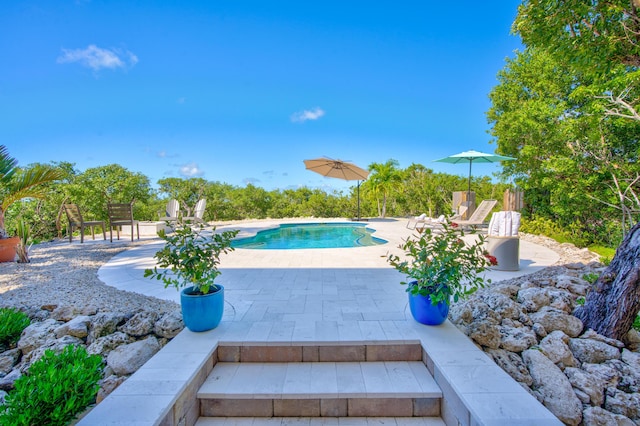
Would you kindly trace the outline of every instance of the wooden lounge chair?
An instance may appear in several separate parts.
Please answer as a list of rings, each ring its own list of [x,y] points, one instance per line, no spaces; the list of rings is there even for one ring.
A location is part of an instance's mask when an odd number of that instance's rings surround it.
[[[105,222],[100,220],[92,221],[85,221],[77,204],[69,203],[63,205],[69,224],[69,242],[72,243],[74,229],[80,229],[81,244],[84,242],[84,232],[85,228],[89,227],[91,231],[92,239],[95,240],[94,226],[100,226],[103,233],[103,239],[106,240],[106,235]]]
[[[178,224],[180,219],[179,218],[180,205],[177,199],[171,199],[167,204],[164,214],[160,213],[160,220],[168,223],[166,224]]]
[[[206,199],[202,198],[197,202],[192,216],[188,214],[182,218],[183,223],[187,223],[191,222],[194,224],[205,224],[203,219],[206,207]]]
[[[139,241],[139,221],[133,219],[133,202],[131,203],[108,203],[108,209],[110,228],[110,240],[112,243],[112,232],[114,227],[116,228],[118,241],[120,238],[120,228],[124,225],[131,226],[131,240],[134,241],[134,225],[136,229],[138,239]]]
[[[453,225],[462,228],[478,227],[482,225],[497,203],[497,200],[483,200],[473,213],[468,220],[461,220],[457,219],[450,221]],[[426,223],[421,227],[416,227],[416,230],[421,232],[426,228],[430,228],[435,229],[442,228],[442,223],[433,222],[431,223]]]

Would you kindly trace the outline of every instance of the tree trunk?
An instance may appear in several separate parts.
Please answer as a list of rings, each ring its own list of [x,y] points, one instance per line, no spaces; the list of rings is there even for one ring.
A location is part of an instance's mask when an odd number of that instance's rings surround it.
[[[575,310],[574,315],[583,321],[585,327],[593,329],[600,334],[613,339],[622,340],[630,329],[640,309],[640,222],[632,228],[618,248],[612,261],[595,283],[592,289],[588,294],[584,305],[579,307]]]

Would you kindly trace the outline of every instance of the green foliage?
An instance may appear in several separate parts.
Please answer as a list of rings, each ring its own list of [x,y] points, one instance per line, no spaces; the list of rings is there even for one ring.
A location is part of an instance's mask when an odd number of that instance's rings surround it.
[[[640,332],[640,315],[637,315],[633,323],[632,328]]]
[[[582,278],[589,283],[593,285],[597,280],[599,278],[599,274],[593,273],[585,273]]]
[[[30,237],[31,233],[29,225],[21,218],[18,222],[17,231],[17,235],[20,241],[16,248],[16,252],[18,256],[18,263],[29,263],[30,261],[29,257],[30,241]]]
[[[13,347],[18,341],[22,332],[30,323],[29,317],[24,313],[18,310],[11,308],[0,308],[0,346],[7,347]]]
[[[152,279],[163,280],[165,288],[171,285],[179,289],[186,286],[194,286],[194,291],[207,295],[214,284],[214,279],[222,273],[218,269],[220,262],[220,256],[235,249],[231,246],[232,239],[238,234],[239,230],[233,230],[216,233],[214,228],[211,236],[203,236],[203,228],[195,229],[189,226],[175,228],[174,232],[168,236],[162,229],[158,234],[165,242],[165,246],[155,254],[154,258],[158,260],[158,266],[145,270],[144,276]]]
[[[403,259],[396,255],[390,254],[387,260],[394,268],[414,281],[410,282],[402,281],[401,285],[408,285],[407,291],[414,295],[420,294],[424,296],[431,295],[431,300],[434,305],[442,301],[449,303],[452,296],[454,302],[473,293],[479,288],[484,287],[484,278],[479,275],[492,264],[483,247],[485,240],[481,234],[473,244],[467,245],[461,238],[465,233],[448,224],[444,224],[444,229],[435,232],[430,229],[426,229],[417,237],[409,237],[400,247],[405,253]]]
[[[5,400],[6,404],[0,408],[0,425],[24,426],[39,425],[66,425],[94,401],[99,389],[98,383],[103,368],[102,359],[99,355],[88,355],[85,348],[81,346],[76,347],[69,345],[59,355],[50,350],[45,351],[43,357],[31,365],[27,373],[16,380],[14,390],[8,394]]]

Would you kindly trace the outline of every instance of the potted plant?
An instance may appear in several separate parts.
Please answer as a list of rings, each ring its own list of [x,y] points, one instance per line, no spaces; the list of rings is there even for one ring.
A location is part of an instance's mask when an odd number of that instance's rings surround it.
[[[220,255],[234,250],[230,243],[239,231],[233,230],[216,233],[214,226],[212,235],[208,236],[203,235],[203,227],[177,226],[169,236],[163,229],[157,233],[165,242],[164,247],[155,254],[154,258],[158,260],[157,266],[152,269],[146,269],[144,273],[145,277],[162,280],[166,287],[173,286],[178,290],[185,287],[180,294],[183,319],[186,327],[192,331],[205,331],[217,327],[221,320],[224,309],[224,286],[213,283],[221,273],[218,268],[220,263]]]
[[[41,165],[37,165],[23,171],[20,171],[17,166],[17,160],[11,157],[4,145],[0,145],[0,262],[14,261],[16,256],[16,248],[20,242],[19,237],[9,237],[5,225],[5,214],[11,205],[16,202],[26,198],[46,198],[46,189],[42,184],[63,178],[63,174],[61,170],[56,169]]]
[[[417,236],[408,237],[400,246],[406,256],[389,255],[387,260],[393,267],[411,279],[400,283],[408,286],[409,304],[412,315],[420,323],[431,325],[439,325],[447,319],[451,298],[455,302],[461,298],[469,295],[485,285],[485,280],[480,274],[495,262],[495,258],[489,257],[483,247],[485,239],[482,235],[472,244],[468,245],[461,238],[465,233],[451,224],[445,223],[440,229],[426,229]]]

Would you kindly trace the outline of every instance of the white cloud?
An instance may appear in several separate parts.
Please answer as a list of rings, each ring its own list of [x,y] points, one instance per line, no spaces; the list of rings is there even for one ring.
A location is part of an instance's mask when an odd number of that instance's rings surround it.
[[[98,71],[105,68],[110,69],[124,68],[133,67],[138,61],[138,57],[130,51],[116,48],[108,49],[99,48],[95,45],[90,45],[85,49],[62,49],[62,54],[57,59],[57,63],[72,63],[77,62],[84,66],[92,69]]]
[[[261,182],[261,180],[256,178],[250,177],[248,177],[243,179],[243,183],[246,185],[250,184],[255,186],[256,184]]]
[[[291,122],[304,122],[308,120],[316,120],[320,118],[325,115],[325,111],[318,107],[311,110],[304,110],[300,112],[297,112],[291,115]]]
[[[183,177],[187,178],[196,177],[200,177],[204,175],[204,171],[200,169],[198,165],[194,162],[184,164],[179,166],[179,174]]]

